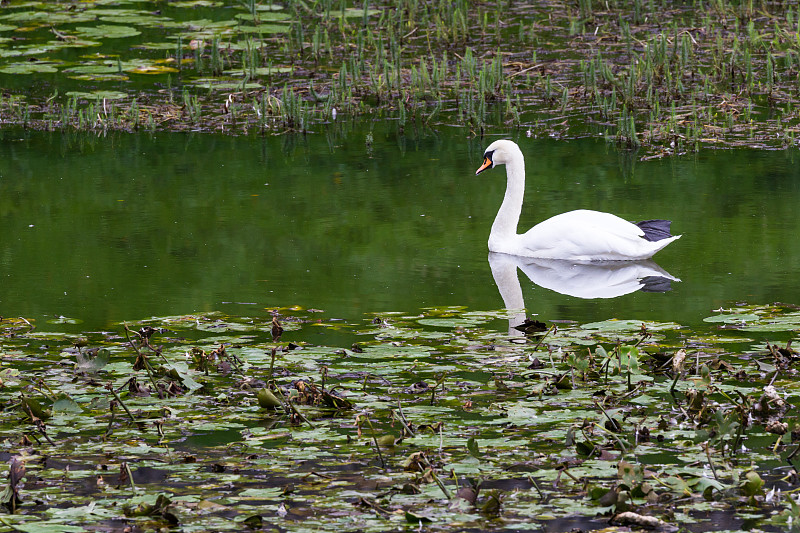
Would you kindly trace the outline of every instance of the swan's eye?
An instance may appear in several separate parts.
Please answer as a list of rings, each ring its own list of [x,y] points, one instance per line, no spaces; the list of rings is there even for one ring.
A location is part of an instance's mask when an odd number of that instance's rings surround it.
[[[480,167],[476,172],[476,175],[481,173],[483,171],[494,166],[492,158],[493,151],[487,151],[484,155],[483,163]]]

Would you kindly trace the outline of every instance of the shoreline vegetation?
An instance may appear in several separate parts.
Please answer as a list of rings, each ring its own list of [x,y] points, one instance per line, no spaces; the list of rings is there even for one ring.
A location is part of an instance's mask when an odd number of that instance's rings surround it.
[[[94,5],[45,4],[48,17],[35,17],[27,6],[12,2],[0,9],[0,40],[0,76],[45,76],[49,81],[29,96],[30,88],[0,90],[1,124],[44,130],[196,131],[267,134],[320,131],[332,122],[347,120],[394,120],[399,128],[459,126],[476,135],[514,129],[532,136],[573,137],[602,136],[616,145],[641,150],[644,158],[686,153],[704,147],[786,148],[796,143],[800,81],[800,7],[783,1],[584,0],[523,5],[407,0],[392,2],[299,1],[283,6],[246,1],[224,11],[230,21],[185,20],[165,16],[181,8],[168,6],[137,22],[135,9],[122,9],[131,27],[104,24],[109,12]],[[129,52],[95,53],[92,60],[55,61],[53,51],[37,40],[96,52],[90,40],[123,42],[151,61],[133,60]],[[93,88],[90,92],[59,90],[61,76]],[[151,35],[159,31],[164,42],[139,42],[135,34]],[[74,25],[75,21],[100,23],[93,35]],[[193,6],[184,11],[218,2],[177,2]]]

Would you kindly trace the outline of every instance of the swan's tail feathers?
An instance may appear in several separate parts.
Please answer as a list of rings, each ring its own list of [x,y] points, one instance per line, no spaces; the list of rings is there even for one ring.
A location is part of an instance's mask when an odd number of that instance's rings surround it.
[[[654,220],[648,220],[634,223],[645,233],[646,240],[654,242],[673,237],[670,231],[671,221],[656,219]]]

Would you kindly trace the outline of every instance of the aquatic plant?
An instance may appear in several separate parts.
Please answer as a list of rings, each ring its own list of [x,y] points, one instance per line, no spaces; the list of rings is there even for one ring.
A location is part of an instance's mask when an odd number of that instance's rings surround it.
[[[784,475],[800,449],[790,438],[798,420],[791,406],[799,400],[793,376],[798,355],[787,343],[754,343],[750,337],[785,338],[800,326],[797,310],[778,306],[748,306],[718,311],[706,319],[707,327],[691,331],[677,324],[622,320],[552,326],[528,323],[517,336],[504,334],[505,313],[448,308],[377,314],[361,324],[327,320],[319,311],[275,309],[263,316],[237,317],[217,314],[165,317],[118,325],[115,332],[61,335],[23,318],[0,319],[0,394],[8,479],[2,501],[7,511],[1,523],[18,530],[89,528],[105,524],[232,530],[270,520],[288,528],[383,530],[390,524],[425,524],[438,531],[485,527],[500,518],[507,527],[568,517],[632,525],[683,526],[706,519],[698,512],[712,504],[716,512],[746,517],[758,528],[785,527],[797,520],[797,503],[785,494],[794,482]],[[345,334],[343,346],[320,346],[308,342],[320,327]]]
[[[285,8],[243,2],[233,7],[238,13],[208,7],[218,20],[193,21],[183,2],[157,17],[137,4],[122,3],[102,13],[87,8],[78,15],[57,4],[47,6],[47,24],[60,38],[54,43],[39,14],[11,3],[0,17],[6,31],[25,25],[34,30],[23,33],[31,61],[19,62],[20,47],[0,42],[0,75],[18,79],[37,73],[77,77],[99,86],[98,93],[123,79],[129,82],[128,98],[114,101],[115,118],[101,122],[106,129],[136,129],[135,113],[123,111],[136,99],[139,109],[148,109],[159,129],[290,131],[328,122],[333,108],[340,114],[369,116],[376,108],[392,113],[403,124],[409,116],[430,126],[455,122],[479,134],[488,128],[505,128],[509,124],[530,129],[535,123],[566,123],[560,135],[602,133],[635,149],[644,143],[651,157],[679,153],[707,144],[783,144],[800,120],[794,113],[786,114],[780,125],[767,119],[774,108],[794,104],[797,95],[798,17],[793,5],[760,1],[758,8],[769,17],[754,17],[752,4],[718,0],[707,10],[677,2],[614,1],[601,10],[592,1],[521,6],[510,11],[504,3],[490,7],[461,1],[428,3],[409,0],[396,5],[383,2],[337,2],[291,3]],[[87,94],[72,103],[64,90],[56,98],[34,94],[23,108],[0,101],[0,115],[5,123],[47,128],[88,128],[97,121],[78,116],[102,96]],[[40,59],[36,56],[94,45],[80,41],[88,36],[114,51],[81,64]],[[172,94],[173,74],[178,74],[177,89],[197,96],[180,117],[162,103],[157,85],[145,82],[143,74],[155,81],[166,78]],[[238,101],[261,100],[262,92],[291,104],[283,107],[284,116],[258,114],[251,105],[237,109],[234,122],[223,103],[233,91]],[[114,41],[151,37],[153,28],[162,28],[165,42],[149,41],[114,49]],[[670,111],[673,105],[688,116],[675,122]],[[630,131],[648,132],[634,143]],[[675,148],[675,137],[692,139]],[[83,26],[77,30],[68,26],[78,18]],[[102,24],[112,18],[118,25]]]

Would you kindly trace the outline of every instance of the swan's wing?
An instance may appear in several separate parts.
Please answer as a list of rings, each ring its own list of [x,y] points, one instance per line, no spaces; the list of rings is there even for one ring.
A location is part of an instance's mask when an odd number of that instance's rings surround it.
[[[521,243],[529,251],[531,256],[555,258],[592,259],[607,259],[612,260],[645,258],[650,256],[668,243],[666,239],[662,242],[650,242],[645,237],[645,232],[638,226],[612,214],[587,210],[578,210],[557,215],[538,224],[521,236]]]

